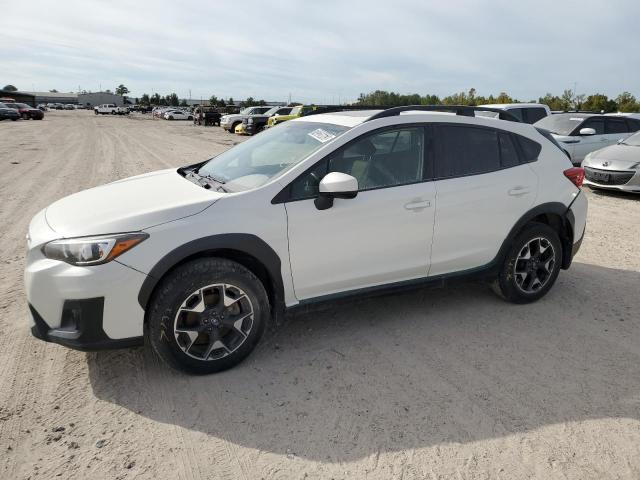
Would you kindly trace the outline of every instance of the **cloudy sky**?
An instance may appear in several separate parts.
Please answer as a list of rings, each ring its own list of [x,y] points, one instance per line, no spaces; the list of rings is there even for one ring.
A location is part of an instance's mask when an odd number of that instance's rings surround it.
[[[359,93],[381,88],[400,92],[444,95],[475,87],[480,94],[507,92],[523,101],[577,86],[578,93],[599,92],[614,96],[626,90],[640,97],[640,0],[535,0],[433,0],[354,1],[328,0],[157,1],[89,0],[2,0],[2,26],[0,30],[0,86],[11,83],[22,90],[65,91],[111,89],[123,82],[134,95],[175,92],[182,98],[207,98],[212,95],[239,98],[250,96],[272,100],[292,99],[304,102],[333,102],[356,99]]]

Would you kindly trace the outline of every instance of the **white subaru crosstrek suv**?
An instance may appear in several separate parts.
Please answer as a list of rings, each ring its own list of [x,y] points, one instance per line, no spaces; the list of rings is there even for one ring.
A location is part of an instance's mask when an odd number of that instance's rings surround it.
[[[168,364],[188,372],[209,373],[235,366],[253,350],[271,319],[295,307],[338,298],[470,277],[489,281],[500,296],[515,303],[535,302],[549,291],[561,270],[569,267],[585,232],[587,201],[580,188],[584,170],[573,166],[548,133],[522,123],[476,117],[469,107],[442,107],[458,115],[418,106],[375,111],[342,112],[301,117],[272,128],[201,164],[143,174],[77,193],[59,200],[37,214],[29,226],[25,284],[34,336],[84,351],[140,345],[145,334],[154,349]]]

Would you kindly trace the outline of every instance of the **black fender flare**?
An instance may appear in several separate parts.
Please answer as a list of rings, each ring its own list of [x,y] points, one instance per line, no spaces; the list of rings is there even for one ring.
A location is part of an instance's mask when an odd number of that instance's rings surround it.
[[[495,259],[492,263],[498,268],[502,263],[509,250],[513,241],[518,233],[525,225],[541,215],[550,214],[559,216],[562,220],[564,229],[569,227],[571,232],[574,232],[575,219],[570,207],[560,202],[548,202],[536,206],[528,211],[516,222],[503,242],[499,251]],[[569,238],[560,231],[559,234],[563,249],[562,269],[566,269],[570,267],[571,261],[573,238]]]
[[[274,312],[278,312],[284,309],[284,288],[282,279],[280,258],[270,246],[260,238],[252,234],[238,233],[228,233],[209,236],[196,239],[188,242],[174,249],[161,258],[152,268],[141,286],[138,296],[138,302],[145,311],[155,288],[165,274],[178,265],[185,261],[198,256],[216,256],[216,251],[221,257],[234,259],[233,254],[249,257],[259,263],[267,273],[270,284],[264,286],[272,295]]]

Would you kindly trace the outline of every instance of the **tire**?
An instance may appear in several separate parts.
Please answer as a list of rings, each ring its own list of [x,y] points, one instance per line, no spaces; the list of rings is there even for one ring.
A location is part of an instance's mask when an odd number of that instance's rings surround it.
[[[238,263],[223,258],[202,258],[185,263],[168,274],[160,283],[151,299],[148,310],[148,338],[154,350],[164,362],[176,369],[193,374],[210,374],[228,369],[238,364],[251,353],[262,336],[270,320],[269,301],[263,284],[253,273]],[[176,333],[176,326],[183,329]]]
[[[235,134],[235,131],[236,127],[242,122],[236,122],[234,123],[233,123],[229,132]]]
[[[494,292],[504,299],[513,303],[522,304],[533,302],[543,297],[550,289],[557,279],[562,263],[562,245],[556,231],[547,225],[540,223],[530,223],[515,238],[504,261],[499,274],[492,285]]]
[[[169,120],[174,120],[174,117],[173,116],[169,116],[168,119]]]
[[[25,120],[29,120],[30,118],[28,114],[27,113],[23,113],[22,115],[22,119]]]
[[[95,115],[98,115],[99,112],[96,110],[94,110]]]
[[[193,119],[192,115],[191,117],[190,115],[187,120],[192,121]]]
[[[115,109],[114,111],[113,109],[111,112],[112,115],[115,115],[116,113]]]
[[[17,119],[19,118],[13,118],[10,120],[15,121],[19,120]]]

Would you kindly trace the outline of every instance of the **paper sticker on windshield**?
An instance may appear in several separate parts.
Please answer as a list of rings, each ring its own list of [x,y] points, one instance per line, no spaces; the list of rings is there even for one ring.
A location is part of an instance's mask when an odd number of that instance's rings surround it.
[[[321,128],[319,128],[309,133],[308,134],[308,135],[322,143],[324,143],[336,137],[335,136],[335,135],[330,133],[326,131]]]

